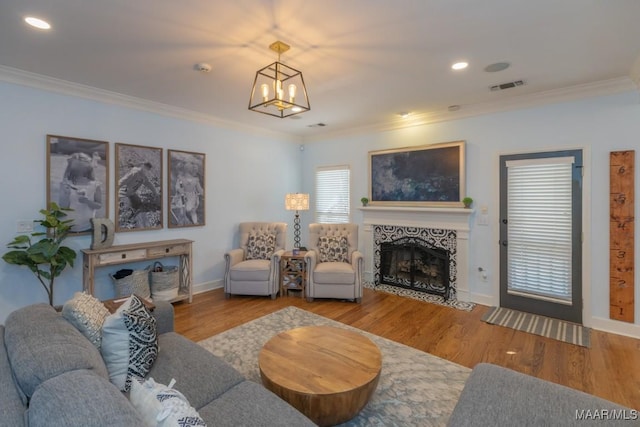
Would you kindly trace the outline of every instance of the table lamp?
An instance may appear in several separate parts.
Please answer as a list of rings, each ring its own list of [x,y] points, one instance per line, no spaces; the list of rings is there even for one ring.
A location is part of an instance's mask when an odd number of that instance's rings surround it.
[[[299,250],[300,246],[300,222],[299,211],[304,210],[309,210],[309,194],[299,193],[290,193],[285,195],[285,206],[286,210],[295,210],[294,227],[294,248]]]

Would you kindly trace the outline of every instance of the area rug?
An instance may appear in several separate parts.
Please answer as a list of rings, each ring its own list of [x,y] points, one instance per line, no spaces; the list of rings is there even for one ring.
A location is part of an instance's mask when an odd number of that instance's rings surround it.
[[[492,307],[481,319],[487,323],[506,327],[550,338],[584,347],[590,347],[590,335],[591,329],[578,324],[556,319],[499,307]]]
[[[454,298],[446,300],[441,296],[431,294],[402,288],[396,286],[392,286],[384,284],[376,285],[370,282],[364,282],[363,286],[371,290],[384,292],[400,296],[454,308],[465,311],[470,311],[475,307],[475,303],[459,301]]]
[[[380,348],[383,358],[382,370],[378,386],[370,401],[360,414],[341,426],[444,426],[453,410],[469,373],[470,369],[429,354],[295,307],[287,307],[199,342],[207,350],[231,364],[250,380],[261,383],[258,365],[258,354],[263,345],[272,337],[281,332],[298,327],[316,325],[326,325],[344,328],[361,333],[369,338]]]

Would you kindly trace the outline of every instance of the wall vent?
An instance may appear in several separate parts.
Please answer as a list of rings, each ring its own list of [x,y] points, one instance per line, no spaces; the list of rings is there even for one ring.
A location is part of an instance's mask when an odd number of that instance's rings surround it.
[[[491,92],[492,91],[496,91],[503,90],[525,85],[525,81],[523,80],[518,80],[510,82],[494,85],[489,87]]]

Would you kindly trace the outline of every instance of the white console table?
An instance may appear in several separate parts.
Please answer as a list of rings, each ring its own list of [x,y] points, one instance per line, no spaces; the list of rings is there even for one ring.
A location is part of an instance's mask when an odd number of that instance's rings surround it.
[[[127,263],[158,259],[175,256],[179,256],[179,274],[180,280],[178,296],[170,301],[173,302],[188,299],[190,304],[192,300],[192,245],[193,241],[184,239],[169,240],[110,246],[105,249],[83,249],[83,290],[91,295],[94,295],[94,274],[96,268]]]

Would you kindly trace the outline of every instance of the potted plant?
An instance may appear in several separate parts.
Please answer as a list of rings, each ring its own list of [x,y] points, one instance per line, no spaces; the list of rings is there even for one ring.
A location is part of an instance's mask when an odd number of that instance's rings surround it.
[[[362,206],[367,206],[369,202],[369,199],[366,197],[362,197],[360,200],[362,204]]]
[[[45,218],[33,221],[44,227],[46,231],[37,231],[27,235],[19,235],[6,246],[13,249],[2,256],[3,260],[10,264],[26,266],[34,273],[48,294],[49,304],[53,306],[53,294],[55,278],[59,276],[68,265],[72,267],[77,253],[70,248],[62,245],[63,240],[69,235],[73,220],[63,220],[66,215],[65,211],[72,211],[68,208],[61,208],[55,203],[51,203],[49,209],[43,209],[39,211]],[[41,238],[34,242],[32,238]]]
[[[473,200],[472,198],[467,196],[468,197],[464,197],[462,200],[463,203],[465,208],[470,208],[473,202]]]

